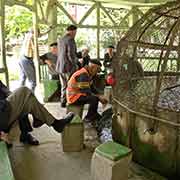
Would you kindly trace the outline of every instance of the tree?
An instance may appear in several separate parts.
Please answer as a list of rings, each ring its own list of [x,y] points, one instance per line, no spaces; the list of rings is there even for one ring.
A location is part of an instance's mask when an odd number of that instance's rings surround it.
[[[5,29],[6,33],[6,40],[8,40],[13,37],[17,37],[22,35],[22,33],[26,32],[31,26],[32,28],[32,14],[28,9],[18,6],[15,6],[11,7],[6,7],[5,13],[6,13]]]

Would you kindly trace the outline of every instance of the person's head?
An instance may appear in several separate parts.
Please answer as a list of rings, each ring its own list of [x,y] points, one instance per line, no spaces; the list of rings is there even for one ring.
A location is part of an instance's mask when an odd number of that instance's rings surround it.
[[[90,76],[94,77],[92,76],[95,76],[99,71],[100,73],[101,67],[102,66],[100,61],[96,60],[90,60],[88,65],[88,69]]]
[[[82,51],[82,57],[84,57],[88,55],[89,51],[89,49],[87,48],[83,48]]]
[[[50,52],[53,54],[57,55],[57,50],[58,52],[57,46],[57,42],[53,42],[55,43],[51,43],[50,46]]]
[[[77,27],[75,25],[71,25],[66,28],[67,34],[69,34],[73,39],[75,36],[77,31]]]
[[[110,45],[107,47],[107,52],[110,54],[112,54],[114,50],[114,46]]]

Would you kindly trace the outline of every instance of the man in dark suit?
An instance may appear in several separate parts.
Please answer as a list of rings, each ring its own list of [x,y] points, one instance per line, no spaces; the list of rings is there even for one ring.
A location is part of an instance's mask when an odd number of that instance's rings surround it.
[[[76,26],[72,25],[71,25],[67,27],[66,31],[67,31],[63,38],[59,39],[58,42],[58,57],[56,65],[56,70],[59,74],[61,85],[61,107],[66,107],[66,93],[67,83],[71,75],[76,71],[78,67],[77,65],[78,61],[77,54],[77,50],[76,46],[75,39],[77,28]]]

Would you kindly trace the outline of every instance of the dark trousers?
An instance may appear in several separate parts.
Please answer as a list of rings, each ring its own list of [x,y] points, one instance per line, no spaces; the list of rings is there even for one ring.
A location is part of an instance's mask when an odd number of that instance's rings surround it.
[[[26,135],[33,130],[30,123],[28,118],[28,114],[26,115],[25,115],[21,117],[19,117],[19,126],[21,133],[21,134],[25,136]]]
[[[80,96],[79,98],[74,104],[80,105],[89,104],[89,106],[87,114],[85,117],[85,120],[90,121],[98,120],[96,119],[101,117],[97,111],[98,107],[99,98],[98,97],[93,95],[88,95],[90,96]]]

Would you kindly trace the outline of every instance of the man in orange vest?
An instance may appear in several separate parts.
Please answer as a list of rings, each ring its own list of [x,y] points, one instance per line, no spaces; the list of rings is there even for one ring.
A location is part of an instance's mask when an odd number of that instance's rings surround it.
[[[101,64],[100,61],[94,60],[90,60],[89,64],[78,70],[72,75],[68,82],[66,93],[67,95],[67,100],[68,104],[73,104],[80,105],[89,104],[89,108],[84,120],[87,122],[91,122],[95,120],[97,120],[101,117],[97,111],[98,107],[98,104],[99,100],[102,104],[106,104],[107,102],[107,100],[101,95],[95,94],[98,92],[93,93],[91,86],[93,77],[99,72],[101,68]]]

